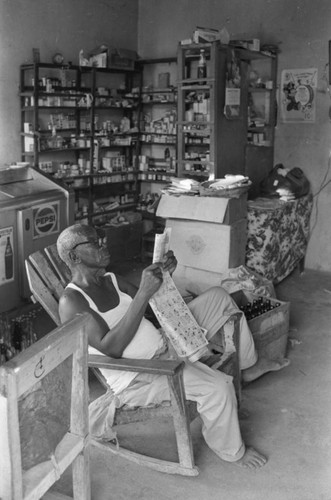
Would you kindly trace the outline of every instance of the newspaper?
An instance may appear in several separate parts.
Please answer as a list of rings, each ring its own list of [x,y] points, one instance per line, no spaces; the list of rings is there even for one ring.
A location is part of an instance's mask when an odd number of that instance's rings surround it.
[[[207,346],[208,342],[206,338],[207,331],[199,326],[187,305],[180,294],[169,272],[163,272],[163,282],[160,288],[153,296],[149,302],[164,332],[169,339],[179,357],[183,357],[187,358],[192,362],[196,361],[205,355],[210,354]],[[163,262],[165,253],[169,250],[170,240],[171,228],[166,228],[163,234],[156,234],[154,247],[153,262]]]

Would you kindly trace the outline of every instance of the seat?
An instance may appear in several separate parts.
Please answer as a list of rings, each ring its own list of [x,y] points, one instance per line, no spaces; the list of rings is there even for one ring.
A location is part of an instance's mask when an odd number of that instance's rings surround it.
[[[99,370],[103,368],[147,373],[167,376],[171,398],[170,402],[153,407],[125,408],[127,407],[117,408],[115,414],[114,425],[143,421],[164,417],[172,417],[176,436],[178,456],[178,462],[172,462],[143,455],[126,449],[113,442],[92,437],[92,443],[96,446],[158,471],[193,476],[199,474],[194,462],[193,450],[190,429],[190,422],[198,415],[195,402],[186,400],[183,382],[183,374],[184,362],[179,360],[157,360],[115,359],[101,355],[89,355],[89,366],[107,391],[110,390]],[[58,312],[58,301],[66,285],[71,279],[70,271],[63,261],[58,256],[56,245],[52,245],[42,250],[32,253],[25,262],[29,284],[33,300],[38,301],[51,317],[56,324],[61,324]],[[228,356],[224,356],[224,364],[218,369],[233,374],[238,398],[240,399],[240,377],[238,357],[239,331],[239,318],[235,314],[234,319],[233,337],[230,342],[231,348]]]
[[[88,394],[87,373],[87,337],[86,326],[89,315],[86,313],[56,328],[26,350],[20,353],[0,367],[0,419],[1,423],[0,440],[0,468],[1,472],[0,497],[4,500],[27,500],[43,498],[45,500],[69,500],[70,496],[62,495],[53,487],[65,472],[71,469],[73,496],[75,500],[91,500],[89,460]]]

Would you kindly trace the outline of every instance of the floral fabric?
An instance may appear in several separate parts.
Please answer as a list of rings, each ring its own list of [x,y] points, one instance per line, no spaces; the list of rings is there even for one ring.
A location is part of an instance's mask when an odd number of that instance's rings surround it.
[[[248,229],[246,253],[246,266],[276,284],[290,274],[305,256],[309,235],[310,219],[313,202],[313,195],[309,194],[305,196],[289,202],[285,202],[278,199],[259,198],[248,202]]]

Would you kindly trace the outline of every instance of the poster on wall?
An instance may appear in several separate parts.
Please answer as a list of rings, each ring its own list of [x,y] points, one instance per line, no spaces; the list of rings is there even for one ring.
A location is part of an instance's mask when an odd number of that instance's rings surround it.
[[[0,286],[14,281],[14,258],[13,247],[14,249],[13,240],[13,227],[7,227],[5,228],[0,228]]]
[[[307,69],[291,69],[283,70],[281,76],[280,100],[281,106],[281,118],[284,123],[315,123],[316,105],[317,75],[317,68],[309,68]]]

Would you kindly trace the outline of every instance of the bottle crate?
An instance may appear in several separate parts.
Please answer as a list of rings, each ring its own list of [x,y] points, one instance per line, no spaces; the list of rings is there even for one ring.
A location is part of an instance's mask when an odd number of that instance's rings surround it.
[[[268,357],[270,359],[278,359],[286,356],[289,327],[290,303],[269,297],[263,297],[245,290],[240,290],[230,294],[238,306],[245,314],[244,309],[248,303],[253,303],[262,299],[270,301],[270,310],[262,310],[259,314],[246,316],[247,321],[253,336],[256,348],[260,356]]]

